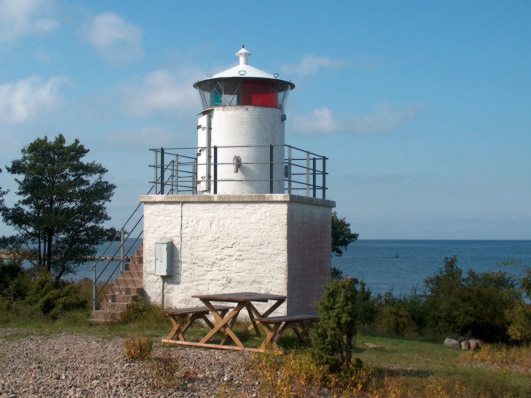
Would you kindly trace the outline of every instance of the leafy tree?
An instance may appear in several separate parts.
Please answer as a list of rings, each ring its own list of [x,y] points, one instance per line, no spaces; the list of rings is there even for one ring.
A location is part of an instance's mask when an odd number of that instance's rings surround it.
[[[332,227],[331,254],[339,258],[347,248],[350,243],[358,239],[359,234],[351,232],[350,225],[345,218],[339,218],[334,210],[332,214]],[[341,270],[334,266],[331,267],[331,275],[333,279],[341,279],[343,275]]]
[[[4,203],[4,199],[3,199],[4,197],[7,193],[7,191],[3,190],[1,186],[0,187],[0,208],[2,207]],[[2,173],[2,169],[0,169],[0,173]]]
[[[358,282],[353,279],[348,278],[340,280],[332,280],[327,287],[323,298],[319,301],[318,308],[319,319],[312,331],[312,353],[317,362],[326,366],[333,371],[339,371],[343,367],[352,365],[352,356],[359,320],[363,315],[365,308],[360,303],[365,294],[363,286],[361,293],[357,286]]]
[[[87,257],[95,253],[95,246],[102,242],[108,235],[102,223],[109,219],[105,207],[112,197],[115,186],[102,179],[107,170],[99,163],[82,161],[89,151],[76,139],[72,144],[67,144],[63,135],[59,135],[52,141],[46,137],[37,139],[22,149],[22,157],[12,162],[7,171],[16,176],[15,181],[18,185],[17,195],[21,198],[11,207],[2,204],[0,210],[3,220],[17,231],[17,235],[2,238],[3,246],[12,249],[24,250],[29,254],[28,258],[35,266],[47,270],[57,281],[65,274],[73,272]]]
[[[522,294],[518,289],[514,280],[504,272],[496,272],[476,273],[470,270],[464,278],[462,271],[457,265],[457,257],[446,258],[444,268],[436,275],[426,280],[427,291],[426,305],[429,310],[427,314],[427,331],[436,337],[452,333],[457,336],[475,336],[490,342],[506,341],[510,338],[508,331],[511,324],[510,317],[511,310],[522,303]],[[519,314],[513,313],[514,318],[518,318]]]
[[[334,210],[332,214],[332,233],[331,250],[334,255],[340,257],[347,248],[350,243],[358,239],[359,234],[353,233],[350,228],[350,224],[347,222],[345,218],[339,218]]]

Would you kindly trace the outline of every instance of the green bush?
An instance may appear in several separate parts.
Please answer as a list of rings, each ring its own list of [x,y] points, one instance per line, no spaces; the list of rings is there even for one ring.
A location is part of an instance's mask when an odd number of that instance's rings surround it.
[[[443,269],[436,275],[426,280],[428,291],[426,301],[426,305],[429,310],[427,317],[426,332],[434,336],[441,336],[451,334],[458,336],[473,336],[491,342],[504,342],[509,340],[508,330],[511,322],[506,315],[510,309],[522,302],[522,296],[516,285],[515,281],[504,272],[498,272],[476,273],[470,270],[464,278],[462,272],[457,266],[457,258],[446,258]]]
[[[344,366],[350,366],[352,362],[352,356],[359,319],[364,310],[360,303],[360,292],[357,287],[358,281],[352,279],[332,280],[327,287],[324,295],[319,302],[318,307],[319,320],[311,332],[312,354],[317,363],[325,366],[332,371],[338,371]]]
[[[120,322],[123,323],[139,322],[150,323],[158,323],[158,322],[166,324],[167,322],[161,308],[146,301],[142,297],[134,296],[124,312],[120,313]]]

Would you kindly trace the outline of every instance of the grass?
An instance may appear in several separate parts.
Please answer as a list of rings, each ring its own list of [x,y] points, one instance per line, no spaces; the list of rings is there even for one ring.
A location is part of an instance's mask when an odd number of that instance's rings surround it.
[[[287,333],[279,343],[291,353],[282,357],[255,356],[255,366],[261,379],[265,395],[284,397],[305,395],[325,387],[337,392],[336,397],[363,394],[378,397],[422,397],[427,396],[446,397],[528,397],[531,391],[531,347],[484,346],[480,352],[466,352],[448,349],[439,343],[427,342],[361,334],[356,341],[355,357],[361,358],[365,365],[363,374],[348,374],[342,381],[334,377],[323,378],[323,370],[313,365],[307,349],[301,348],[294,336]],[[100,326],[89,325],[86,312],[72,313],[54,322],[42,319],[32,320],[28,318],[0,322],[0,326],[18,329],[2,338],[12,340],[21,339],[31,334],[48,335],[63,333],[86,334],[104,338],[145,336],[156,340],[165,336],[171,328],[168,321],[150,310],[126,323]],[[241,323],[235,329],[246,345],[255,347],[262,341],[246,330],[248,325]],[[165,361],[152,365],[154,374],[159,375],[160,384],[166,384],[165,375],[168,371]],[[195,326],[186,333],[191,340],[198,339],[205,334],[205,329]],[[227,394],[231,386],[225,386]]]

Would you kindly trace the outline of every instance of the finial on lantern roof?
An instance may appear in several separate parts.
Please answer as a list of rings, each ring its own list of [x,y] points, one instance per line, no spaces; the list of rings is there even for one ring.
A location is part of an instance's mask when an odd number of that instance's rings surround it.
[[[247,65],[248,63],[248,58],[251,53],[246,49],[245,48],[243,44],[242,47],[236,54],[239,58],[239,64],[242,65]]]

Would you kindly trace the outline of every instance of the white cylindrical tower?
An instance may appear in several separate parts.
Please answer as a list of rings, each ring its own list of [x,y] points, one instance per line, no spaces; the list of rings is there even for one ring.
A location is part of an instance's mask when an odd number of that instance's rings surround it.
[[[199,182],[197,188],[198,192],[225,194],[248,194],[283,193],[285,173],[284,160],[284,135],[285,109],[289,91],[295,87],[293,83],[279,79],[273,75],[248,65],[249,52],[243,48],[235,54],[239,57],[239,65],[195,83],[194,88],[198,89],[202,100],[203,110],[198,119],[198,158],[197,175]]]

